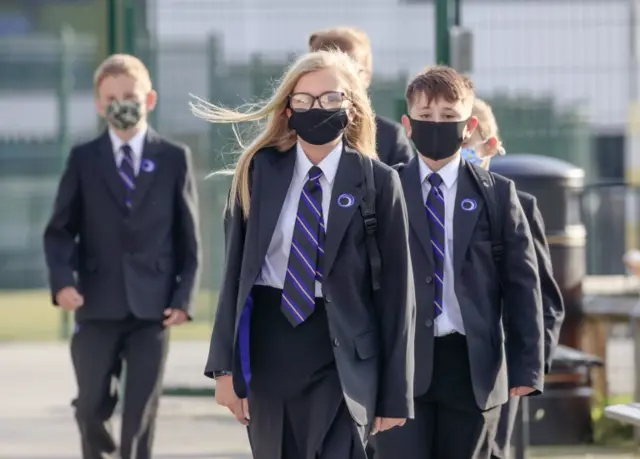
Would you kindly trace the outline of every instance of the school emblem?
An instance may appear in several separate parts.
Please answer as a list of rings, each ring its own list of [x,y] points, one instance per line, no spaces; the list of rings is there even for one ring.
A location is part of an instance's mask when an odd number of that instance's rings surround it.
[[[141,170],[147,173],[152,173],[155,169],[155,163],[152,161],[148,159],[144,159],[141,163]]]
[[[475,210],[477,207],[477,201],[467,198],[461,201],[461,206],[462,210],[469,212]]]
[[[350,194],[348,194],[344,193],[339,196],[337,200],[338,205],[343,208],[348,208],[354,205],[355,201],[355,197]]]

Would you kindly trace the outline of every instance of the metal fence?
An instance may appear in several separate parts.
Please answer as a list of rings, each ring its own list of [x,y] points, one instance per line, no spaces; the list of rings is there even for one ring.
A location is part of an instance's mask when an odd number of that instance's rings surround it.
[[[145,13],[147,29],[135,39],[135,51],[149,66],[161,98],[153,122],[159,131],[188,144],[194,151],[200,186],[203,237],[205,254],[204,294],[197,319],[210,322],[222,263],[222,239],[220,219],[227,184],[218,179],[204,180],[209,171],[231,164],[236,146],[229,128],[209,126],[188,113],[188,93],[233,106],[263,96],[295,54],[304,52],[308,34],[315,29],[346,24],[361,27],[371,36],[374,55],[374,81],[370,93],[377,112],[397,120],[403,108],[402,98],[407,77],[435,60],[433,1],[423,0],[332,0],[316,4],[291,0],[147,0]],[[626,60],[629,52],[626,1],[612,0],[607,2],[556,0],[462,0],[462,22],[474,31],[474,79],[480,96],[490,101],[498,118],[507,151],[549,155],[565,159],[586,169],[588,181],[607,179],[622,180],[629,69]],[[62,165],[71,143],[97,134],[99,126],[93,110],[92,72],[104,55],[106,37],[88,31],[85,22],[95,21],[90,8],[72,18],[59,14],[59,20],[49,19],[48,26],[17,34],[2,32],[3,10],[0,6],[0,197],[0,289],[43,292],[37,301],[47,302],[41,237]],[[603,261],[606,254],[612,253],[598,235],[589,238],[591,272],[618,272],[623,268],[613,260]],[[609,211],[623,205],[616,191],[608,194],[601,190],[601,208]],[[32,2],[30,8],[46,8],[50,17],[57,4],[94,4],[94,0],[67,2]],[[592,213],[587,216],[597,228],[605,223]]]

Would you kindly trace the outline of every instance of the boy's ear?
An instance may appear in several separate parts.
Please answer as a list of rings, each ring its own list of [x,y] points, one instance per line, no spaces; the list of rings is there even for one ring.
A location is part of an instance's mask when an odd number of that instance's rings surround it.
[[[401,122],[403,126],[408,137],[411,138],[411,132],[412,134],[411,125],[408,115],[403,115],[401,119]]]
[[[105,115],[105,110],[100,101],[97,97],[94,101],[95,103],[97,113],[102,117],[106,116]]]
[[[470,135],[474,132],[478,125],[478,118],[474,116],[471,116],[467,122],[467,128],[469,135]]]
[[[147,109],[149,112],[155,109],[158,99],[158,94],[155,90],[151,90],[147,95],[146,106],[147,104]]]

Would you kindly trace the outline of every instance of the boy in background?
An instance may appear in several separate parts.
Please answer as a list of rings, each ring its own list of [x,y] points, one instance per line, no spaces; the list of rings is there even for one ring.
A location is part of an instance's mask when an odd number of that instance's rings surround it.
[[[197,195],[190,151],[185,147],[166,140],[148,126],[147,115],[156,105],[157,93],[153,90],[148,70],[134,55],[111,55],[97,69],[94,79],[97,113],[107,121],[108,127],[99,137],[72,149],[56,195],[53,212],[44,234],[44,247],[54,305],[75,314],[76,327],[71,342],[71,353],[78,386],[78,395],[74,403],[84,459],[151,459],[154,428],[169,337],[168,328],[184,323],[189,319],[197,290],[201,256],[198,229]],[[115,389],[124,361],[127,365],[120,448],[116,444],[109,424],[119,397]]]
[[[369,38],[363,31],[352,27],[338,27],[315,32],[310,35],[308,42],[310,52],[337,49],[347,54],[356,62],[360,69],[360,74],[366,87],[370,86],[372,75],[372,52]],[[376,143],[378,159],[388,165],[392,165],[408,162],[414,155],[412,147],[401,125],[383,117],[376,116]]]

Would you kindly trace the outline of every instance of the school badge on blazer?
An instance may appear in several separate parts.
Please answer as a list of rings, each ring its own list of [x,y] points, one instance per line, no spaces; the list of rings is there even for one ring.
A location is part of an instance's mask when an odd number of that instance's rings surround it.
[[[467,198],[461,201],[461,209],[468,212],[473,211],[477,208],[478,205],[476,200]]]
[[[355,200],[354,196],[350,194],[344,193],[339,196],[337,200],[338,205],[343,208],[348,208],[354,205],[355,201]]]
[[[154,171],[156,166],[154,162],[152,160],[148,159],[144,159],[141,163],[141,167],[140,167],[143,172],[150,173]]]

